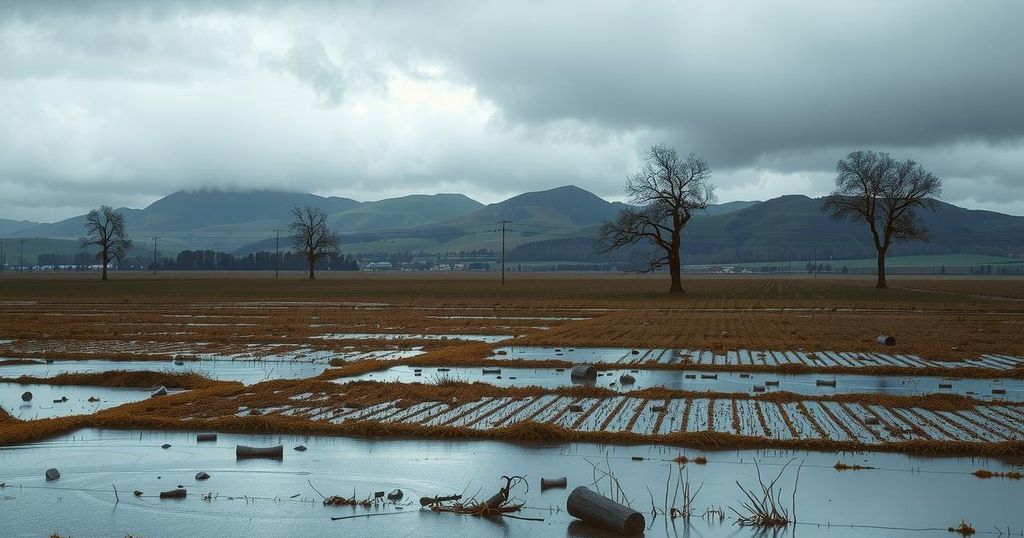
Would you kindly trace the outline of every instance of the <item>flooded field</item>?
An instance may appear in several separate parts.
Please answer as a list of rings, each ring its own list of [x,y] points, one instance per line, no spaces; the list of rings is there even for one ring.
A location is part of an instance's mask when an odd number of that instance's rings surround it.
[[[752,351],[744,349],[718,354],[708,351],[681,349],[578,348],[545,347],[537,346],[508,346],[495,349],[494,358],[506,358],[528,360],[561,360],[576,363],[596,363],[725,366],[778,366],[795,365],[815,368],[844,367],[848,368],[891,367],[914,369],[927,368],[954,369],[972,367],[1006,371],[1012,371],[1024,363],[1024,358],[1005,355],[985,355],[979,359],[950,361],[923,359],[915,355],[857,352]]]
[[[480,382],[506,387],[535,387],[552,388],[586,385],[627,392],[643,388],[656,387],[674,390],[756,394],[783,391],[806,395],[854,394],[859,393],[909,395],[922,395],[934,393],[968,395],[990,400],[1024,401],[1024,382],[1018,379],[951,379],[905,376],[878,376],[843,374],[835,375],[786,375],[757,373],[648,370],[623,369],[598,371],[594,379],[572,379],[571,369],[486,367],[482,368],[397,366],[336,381],[343,382],[362,380],[409,383]],[[634,379],[623,380],[626,375]]]
[[[91,414],[100,410],[112,408],[126,403],[144,400],[151,396],[152,391],[143,389],[79,386],[64,386],[0,382],[0,406],[15,418],[23,420],[33,420],[66,416]],[[31,401],[24,401],[22,395],[29,391],[32,396]]]
[[[758,472],[774,477],[787,462],[790,466],[779,483],[788,503],[793,491],[796,467],[801,466],[794,499],[799,523],[776,536],[931,536],[965,520],[980,528],[1022,528],[1024,520],[1016,505],[1022,484],[1009,480],[981,480],[970,474],[980,468],[1003,473],[1019,466],[982,458],[917,458],[894,454],[755,451],[699,452],[661,446],[549,445],[516,445],[496,442],[390,441],[288,436],[220,434],[215,443],[197,443],[195,433],[81,430],[43,442],[0,449],[0,502],[6,515],[0,519],[0,535],[15,537],[59,532],[70,536],[225,536],[336,535],[359,536],[602,536],[601,532],[576,522],[565,511],[565,499],[573,487],[584,484],[608,492],[608,481],[594,486],[594,465],[613,472],[634,508],[647,514],[647,536],[759,536],[756,530],[737,527],[731,508],[738,508],[743,495],[735,484],[756,485]],[[511,492],[525,506],[518,515],[544,521],[481,518],[420,510],[419,497],[454,494],[487,497],[500,486],[502,475],[525,474],[528,485]],[[686,464],[680,476],[700,491],[693,500],[694,518],[671,521],[650,516],[652,506],[663,507],[667,478],[675,485],[678,455],[707,457],[706,465]],[[405,494],[400,502],[373,507],[323,507],[319,493],[362,498],[398,488]],[[236,444],[257,445],[284,444],[284,460],[235,460]],[[566,476],[569,488],[540,490],[540,477]],[[184,500],[160,500],[157,494],[180,486],[188,492]],[[836,462],[869,466],[875,469],[838,472]],[[45,481],[43,471],[54,466],[62,472],[59,481]],[[725,518],[699,516],[718,507],[724,510]],[[333,521],[331,517],[370,515],[390,514]],[[895,503],[893,499],[922,499],[929,502]],[[208,472],[210,479],[197,482],[195,473]],[[301,453],[291,449],[300,444],[309,449]]]
[[[168,362],[141,361],[66,360],[46,363],[0,365],[0,378],[16,378],[20,376],[49,377],[65,373],[97,373],[115,371],[150,371],[170,373],[194,373],[213,380],[234,381],[251,384],[273,379],[303,379],[317,376],[328,368],[328,363],[321,361],[256,360],[208,360]]]
[[[1019,331],[1024,315],[1017,304],[894,290],[890,300],[857,283],[776,280],[708,281],[685,297],[664,298],[660,289],[633,296],[633,282],[514,281],[500,291],[474,281],[344,282],[150,282],[114,281],[102,295],[70,285],[0,287],[13,298],[0,313],[0,375],[0,404],[16,420],[0,415],[0,536],[163,536],[213,536],[603,536],[565,513],[567,495],[580,484],[617,496],[604,472],[614,472],[628,501],[647,516],[647,536],[944,536],[963,520],[983,533],[1024,528],[1019,509],[1024,431],[1024,362]],[[756,489],[758,471],[769,480],[791,461],[775,490],[790,500],[799,466],[795,521],[768,533],[736,525],[745,495],[736,483]],[[483,518],[420,509],[419,497],[456,494],[487,499],[513,474],[525,475],[527,484],[510,492],[527,519]],[[266,446],[284,444],[283,460],[235,460],[235,445]],[[401,501],[325,507],[319,492],[362,500],[399,489]],[[687,480],[694,493],[688,518],[665,519]],[[149,397],[149,385],[154,381],[191,390],[168,398]],[[603,367],[588,381],[573,383],[571,365]],[[569,488],[541,490],[539,479],[566,476]],[[161,500],[158,493],[182,487],[185,499]],[[216,442],[196,442],[199,431],[219,431]],[[899,343],[889,347],[874,340],[890,330]],[[21,375],[39,378],[35,387],[10,382]],[[46,482],[43,472],[60,468],[61,479]],[[325,437],[289,436],[280,432],[312,432]]]
[[[388,333],[333,333],[314,337],[327,340],[442,340],[454,340],[473,341],[491,343],[499,342],[513,338],[515,335],[492,335],[470,334],[410,334],[406,333],[402,334]]]

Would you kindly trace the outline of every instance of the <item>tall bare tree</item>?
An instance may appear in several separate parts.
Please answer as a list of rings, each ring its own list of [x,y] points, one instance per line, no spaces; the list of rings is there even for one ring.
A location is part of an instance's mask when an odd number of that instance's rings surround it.
[[[638,272],[651,272],[667,266],[671,277],[670,293],[682,293],[681,274],[681,234],[695,212],[706,208],[715,201],[714,185],[710,181],[711,171],[706,161],[693,153],[681,158],[674,147],[661,144],[652,146],[645,154],[645,161],[640,171],[628,178],[625,186],[629,202],[633,206],[621,211],[614,220],[602,223],[596,247],[598,252],[605,253],[625,246],[646,242],[656,247]]]
[[[303,208],[296,207],[291,210],[295,220],[289,226],[292,236],[293,248],[304,256],[308,263],[308,275],[310,280],[315,279],[314,267],[317,261],[323,257],[338,254],[339,238],[330,228],[327,223],[327,214],[322,208],[307,206]]]
[[[937,207],[936,197],[941,193],[941,180],[912,160],[896,161],[887,154],[870,151],[855,151],[837,163],[836,189],[824,200],[823,208],[837,221],[849,220],[868,223],[877,252],[877,277],[876,288],[887,288],[885,263],[887,251],[894,243],[913,240],[927,241],[931,238],[928,230],[921,222],[914,209],[923,208],[934,211]]]
[[[86,237],[80,240],[83,251],[91,246],[95,246],[99,249],[96,256],[102,265],[101,280],[108,280],[107,267],[112,260],[120,261],[132,246],[132,241],[125,236],[125,223],[123,215],[105,205],[98,209],[91,210],[87,215],[85,225]]]

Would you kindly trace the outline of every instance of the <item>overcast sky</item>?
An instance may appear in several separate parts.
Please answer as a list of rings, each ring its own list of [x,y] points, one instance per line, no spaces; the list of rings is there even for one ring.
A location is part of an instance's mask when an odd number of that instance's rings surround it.
[[[874,149],[917,160],[944,180],[943,199],[963,206],[1024,214],[1024,1],[997,1],[601,2],[504,1],[424,2],[177,2],[134,0],[101,2],[0,2],[0,217],[49,221],[76,215],[101,204],[139,208],[175,190],[207,186],[296,190],[371,200],[411,193],[459,192],[488,203],[525,191],[575,184],[610,199],[621,199],[623,178],[636,168],[642,150],[663,141],[709,159],[721,201],[766,199],[785,194],[823,195],[832,187],[835,161],[854,149]]]

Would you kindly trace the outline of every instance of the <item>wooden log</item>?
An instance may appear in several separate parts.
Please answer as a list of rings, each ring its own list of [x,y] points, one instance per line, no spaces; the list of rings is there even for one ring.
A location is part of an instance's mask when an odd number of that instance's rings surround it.
[[[875,338],[876,343],[887,346],[891,346],[895,345],[896,341],[894,337],[889,335],[880,335]]]
[[[567,481],[566,477],[561,477],[559,478],[541,478],[541,491],[548,489],[555,488],[567,488]]]
[[[572,380],[595,380],[597,376],[597,369],[592,365],[579,365],[572,368],[570,375]]]
[[[217,439],[217,433],[201,433],[197,435],[197,442],[215,442]]]
[[[236,445],[236,459],[264,458],[271,459],[283,459],[283,445],[279,445],[270,447],[252,447],[241,445]]]
[[[766,387],[771,386],[775,386],[775,387],[779,386],[779,381],[775,380],[769,380],[764,382]]]
[[[448,496],[421,497],[420,502],[421,506],[427,506],[444,502],[455,501],[461,500],[462,496],[460,495],[452,495]]]
[[[816,386],[836,387],[836,380],[827,380],[820,379],[816,380]]]
[[[186,498],[187,494],[186,490],[182,488],[179,488],[171,490],[162,492],[159,494],[159,498],[164,499],[182,499]]]
[[[718,378],[718,374],[701,374],[701,379],[716,379]]]
[[[579,486],[570,493],[566,503],[568,514],[589,524],[624,535],[641,534],[645,529],[645,519],[642,514],[597,493],[584,486]]]
[[[482,368],[482,374],[500,374],[502,369],[498,368],[488,368],[484,367],[486,368]]]

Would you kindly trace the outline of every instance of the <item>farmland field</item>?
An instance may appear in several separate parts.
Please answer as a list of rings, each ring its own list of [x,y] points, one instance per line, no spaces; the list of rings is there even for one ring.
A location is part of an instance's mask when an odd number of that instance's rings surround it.
[[[277,280],[265,274],[115,275],[109,283],[97,282],[92,275],[6,275],[0,281],[0,445],[43,450],[49,440],[143,431],[180,440],[184,432],[209,431],[240,436],[297,436],[328,448],[331,437],[385,445],[446,440],[461,450],[473,443],[537,443],[621,450],[640,445],[677,454],[727,449],[799,454],[812,461],[853,452],[871,459],[944,455],[958,471],[968,472],[959,458],[982,458],[989,467],[1013,474],[1024,445],[1024,279],[892,278],[890,290],[874,290],[870,279],[729,275],[685,278],[685,295],[668,296],[663,278],[573,274],[511,274],[503,288],[492,274],[330,274],[312,283],[290,273]],[[894,346],[875,341],[879,334],[895,337]],[[19,477],[0,476],[0,482],[18,483]],[[34,399],[22,401],[23,391],[35,391]],[[168,395],[148,397],[163,387]]]

